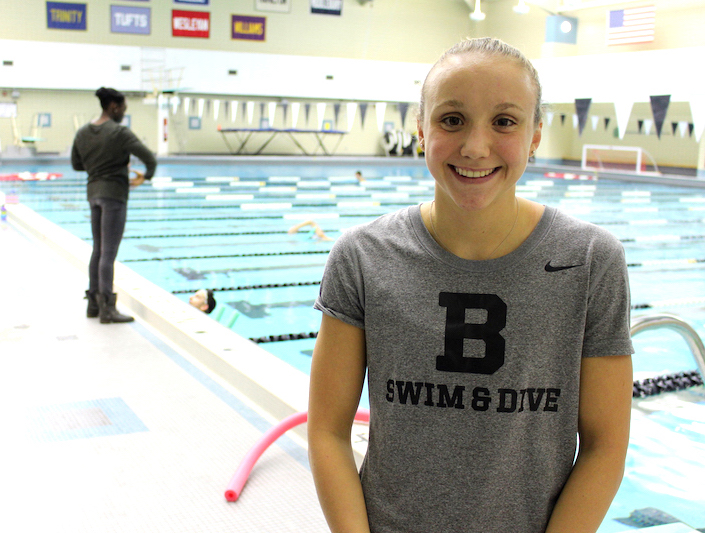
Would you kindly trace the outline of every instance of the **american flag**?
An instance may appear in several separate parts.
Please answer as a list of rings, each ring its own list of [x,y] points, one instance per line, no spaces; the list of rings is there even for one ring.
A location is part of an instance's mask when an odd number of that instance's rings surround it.
[[[655,9],[654,5],[645,6],[609,11],[607,22],[607,45],[627,44],[653,42],[655,31]]]

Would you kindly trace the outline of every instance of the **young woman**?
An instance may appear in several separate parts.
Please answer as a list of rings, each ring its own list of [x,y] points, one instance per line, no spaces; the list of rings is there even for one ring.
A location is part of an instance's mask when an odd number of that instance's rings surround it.
[[[130,322],[134,318],[119,313],[116,309],[116,295],[113,291],[114,263],[125,227],[129,186],[138,186],[153,176],[156,166],[156,158],[129,128],[120,125],[127,108],[124,95],[113,89],[102,87],[96,91],[102,110],[100,117],[80,128],[76,134],[72,150],[72,165],[75,170],[84,170],[88,172],[87,195],[90,206],[93,241],[93,250],[89,266],[89,290],[85,292],[88,299],[87,317],[100,317],[100,323]],[[135,177],[130,181],[128,167],[131,154],[139,158],[146,165],[145,173],[133,170]]]
[[[454,46],[433,66],[423,86],[417,127],[429,169],[436,182],[434,202],[406,208],[344,233],[332,248],[316,305],[324,314],[313,357],[308,425],[311,466],[322,507],[332,532],[414,533],[445,532],[595,533],[621,482],[628,441],[632,383],[628,280],[621,244],[606,231],[515,195],[515,186],[541,139],[541,91],[536,70],[519,51],[495,39],[471,39]],[[367,371],[371,413],[369,446],[361,472],[357,473],[350,442],[350,429]]]

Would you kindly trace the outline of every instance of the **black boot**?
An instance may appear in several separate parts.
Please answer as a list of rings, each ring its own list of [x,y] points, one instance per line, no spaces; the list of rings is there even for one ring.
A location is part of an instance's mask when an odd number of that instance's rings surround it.
[[[97,292],[88,290],[85,291],[86,297],[85,297],[88,301],[86,316],[89,318],[94,318],[99,316],[99,308],[98,303],[96,297]]]
[[[135,321],[133,317],[120,314],[116,309],[116,305],[117,293],[107,294],[97,293],[97,300],[99,308],[100,323],[106,324],[109,323],[122,323]]]

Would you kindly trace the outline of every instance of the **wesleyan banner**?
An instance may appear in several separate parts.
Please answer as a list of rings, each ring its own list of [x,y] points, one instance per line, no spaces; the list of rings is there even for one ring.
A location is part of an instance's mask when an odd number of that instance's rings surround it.
[[[172,36],[176,36],[200,38],[209,38],[210,22],[210,12],[200,12],[177,10],[172,10]]]

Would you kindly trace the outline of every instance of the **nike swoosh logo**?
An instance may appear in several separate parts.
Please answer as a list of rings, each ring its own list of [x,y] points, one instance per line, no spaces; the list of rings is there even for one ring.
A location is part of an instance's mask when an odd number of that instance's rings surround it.
[[[584,265],[582,264],[575,265],[561,266],[552,266],[550,260],[545,266],[545,271],[548,272],[555,272],[569,269],[579,267]]]

